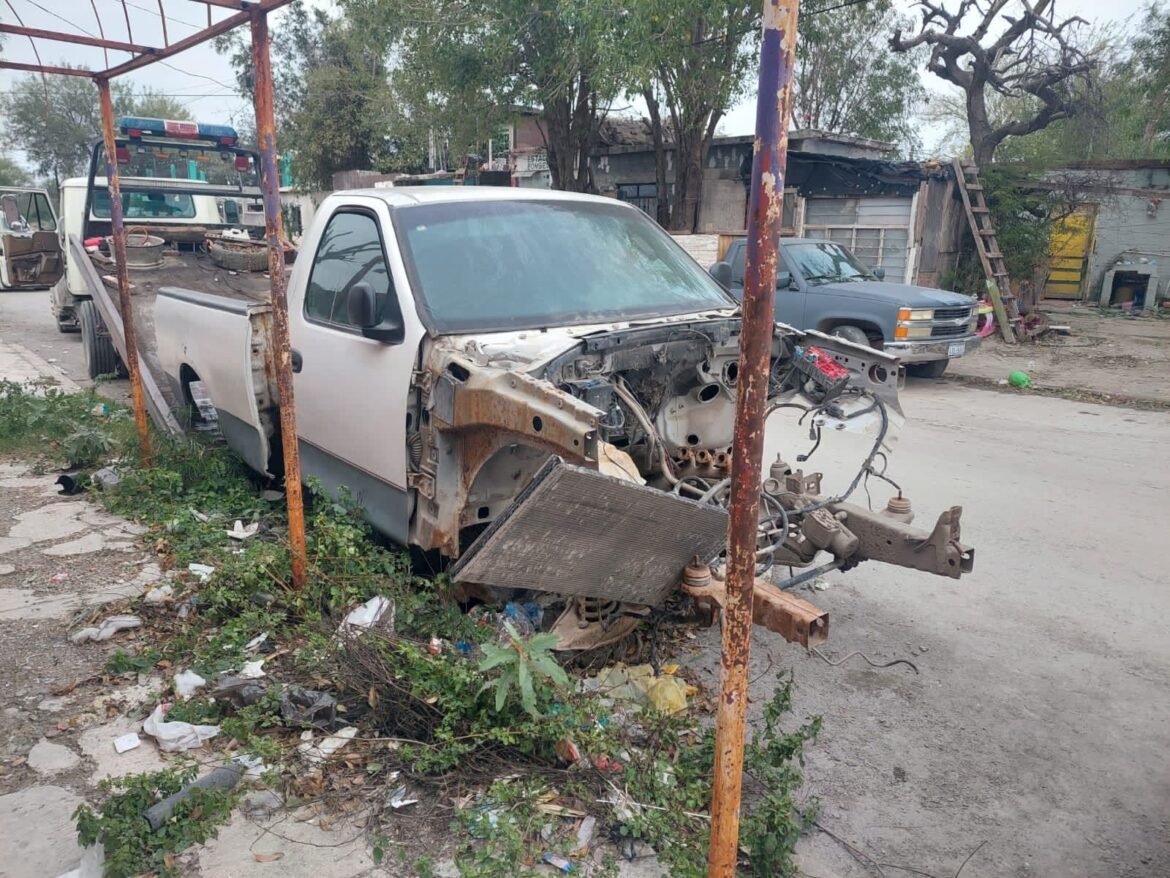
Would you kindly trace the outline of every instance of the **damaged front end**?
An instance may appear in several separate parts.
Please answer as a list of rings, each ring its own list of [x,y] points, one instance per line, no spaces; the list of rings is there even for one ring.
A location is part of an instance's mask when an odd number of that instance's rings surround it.
[[[423,367],[415,376],[419,427],[410,437],[410,486],[418,492],[410,542],[452,558],[451,577],[468,592],[498,597],[522,589],[560,595],[567,603],[557,627],[563,649],[587,649],[622,638],[682,587],[713,619],[720,587],[696,574],[699,569],[717,570],[726,535],[735,402],[739,375],[739,318],[720,315],[590,331],[554,330],[487,337],[436,338],[424,348]],[[901,493],[879,514],[847,502],[862,478],[885,476],[875,465],[901,417],[897,399],[897,359],[877,351],[817,333],[776,325],[769,382],[770,415],[797,417],[818,439],[823,430],[854,430],[872,437],[871,448],[847,491],[838,496],[822,496],[820,473],[807,474],[778,460],[761,486],[756,622],[806,644],[827,633],[827,616],[784,591],[827,569],[849,569],[868,559],[958,578],[973,567],[973,550],[960,542],[958,506],[945,511],[930,532],[913,529]],[[777,581],[776,569],[814,568]]]

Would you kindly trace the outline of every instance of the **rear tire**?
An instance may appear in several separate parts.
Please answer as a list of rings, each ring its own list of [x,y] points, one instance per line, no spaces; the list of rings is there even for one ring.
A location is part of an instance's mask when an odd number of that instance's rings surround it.
[[[108,335],[99,334],[99,321],[97,311],[92,301],[87,299],[81,302],[77,310],[87,374],[89,378],[94,379],[101,375],[120,374],[120,363],[118,355]]]
[[[924,363],[908,364],[906,367],[908,374],[917,377],[932,379],[938,379],[942,377],[946,370],[949,364],[949,360],[938,360]]]
[[[850,342],[871,347],[875,347],[871,340],[864,330],[857,326],[851,325],[842,325],[834,328],[830,334],[834,336]]]

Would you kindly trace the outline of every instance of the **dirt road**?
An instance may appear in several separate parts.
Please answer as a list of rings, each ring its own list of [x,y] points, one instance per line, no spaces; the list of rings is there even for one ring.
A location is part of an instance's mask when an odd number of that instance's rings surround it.
[[[1164,764],[1170,745],[1170,598],[1165,571],[1170,569],[1170,469],[1166,465],[1170,414],[912,380],[902,398],[909,419],[889,468],[913,500],[921,525],[950,504],[963,505],[964,538],[976,548],[976,573],[960,582],[874,565],[829,578],[829,588],[806,596],[834,615],[826,655],[837,660],[858,649],[878,663],[908,657],[918,668],[871,669],[858,656],[835,668],[765,632],[756,637],[753,655],[753,698],[758,710],[767,699],[777,670],[792,667],[797,677],[797,713],[821,713],[825,730],[810,754],[807,790],[822,801],[821,824],[884,867],[866,866],[825,833],[803,842],[807,872],[822,878],[905,874],[892,865],[947,878],[973,853],[961,875],[1030,878],[1141,878],[1170,875],[1170,776]],[[0,298],[0,337],[23,344],[79,376],[78,339],[57,335],[41,302],[28,295]],[[861,459],[863,439],[834,435],[809,463],[832,474],[827,490],[844,487]],[[712,629],[689,661],[716,683],[719,635]],[[769,433],[772,448],[782,443],[789,461],[809,447],[807,436],[775,423]],[[876,505],[889,493],[871,483]]]

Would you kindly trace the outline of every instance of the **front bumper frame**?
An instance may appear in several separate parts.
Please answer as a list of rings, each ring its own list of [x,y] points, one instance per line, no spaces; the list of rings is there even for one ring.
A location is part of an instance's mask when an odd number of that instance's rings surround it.
[[[897,356],[903,365],[950,359],[949,351],[950,345],[957,343],[965,343],[964,355],[976,350],[982,341],[981,337],[975,334],[941,339],[903,340],[884,343],[883,350],[887,353]]]

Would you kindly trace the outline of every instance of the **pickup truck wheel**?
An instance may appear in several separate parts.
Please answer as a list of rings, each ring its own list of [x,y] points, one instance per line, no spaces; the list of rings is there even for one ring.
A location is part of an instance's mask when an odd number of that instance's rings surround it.
[[[83,300],[78,307],[78,320],[80,325],[85,363],[88,376],[92,379],[104,374],[118,374],[120,365],[117,353],[108,335],[99,335],[99,321],[96,308],[91,300]]]
[[[906,368],[908,374],[917,377],[936,379],[941,378],[948,367],[949,360],[944,360],[930,361],[930,362],[914,364],[908,364]]]
[[[849,325],[843,325],[834,328],[830,334],[848,341],[862,345],[873,347],[869,337],[864,330],[857,326]]]

